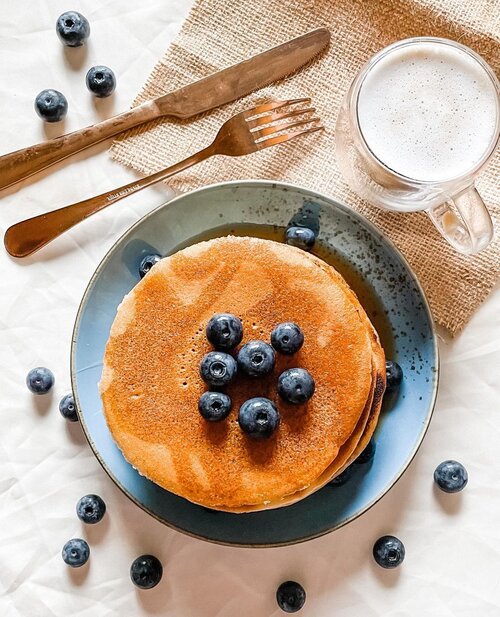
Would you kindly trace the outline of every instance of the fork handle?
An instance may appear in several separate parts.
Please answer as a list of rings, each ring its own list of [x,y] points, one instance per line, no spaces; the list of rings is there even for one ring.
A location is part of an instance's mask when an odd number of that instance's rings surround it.
[[[25,257],[35,252],[69,229],[97,212],[122,199],[194,165],[216,154],[215,147],[211,145],[201,151],[170,167],[156,173],[113,190],[68,206],[22,221],[8,228],[4,237],[5,248],[9,254],[15,257]]]
[[[24,148],[0,157],[0,190],[18,182],[73,154],[138,125],[156,119],[162,115],[154,101],[149,101],[137,107],[93,125],[30,147]]]

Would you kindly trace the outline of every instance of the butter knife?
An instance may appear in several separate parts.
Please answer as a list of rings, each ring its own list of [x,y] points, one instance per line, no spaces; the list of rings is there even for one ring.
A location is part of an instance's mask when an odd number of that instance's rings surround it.
[[[288,75],[293,73],[317,55],[329,42],[331,33],[325,28],[319,28],[312,31],[172,92],[147,102],[130,110],[93,125],[30,147],[18,150],[0,157],[0,189],[10,186],[80,151],[138,125],[167,116],[186,119],[233,101]]]

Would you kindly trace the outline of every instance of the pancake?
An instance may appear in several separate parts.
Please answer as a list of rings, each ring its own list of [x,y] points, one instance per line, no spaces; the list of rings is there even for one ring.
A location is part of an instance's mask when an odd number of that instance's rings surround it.
[[[386,358],[377,332],[366,315],[366,317],[371,334],[372,348],[374,352],[374,356],[376,372],[376,378],[374,386],[374,394],[370,413],[361,438],[358,442],[348,458],[344,460],[343,464],[337,466],[330,480],[344,471],[348,466],[354,462],[367,446],[376,428],[382,405],[386,386]],[[357,300],[357,298],[352,290],[346,284],[349,293],[353,296],[353,300]],[[340,463],[342,459],[339,452],[336,463]],[[333,272],[329,273],[333,276]]]
[[[335,459],[311,485],[295,493],[273,501],[266,505],[266,510],[290,505],[312,494],[330,482],[350,465],[361,453],[368,443],[376,427],[385,389],[385,355],[379,341],[378,335],[366,315],[367,325],[370,329],[372,338],[373,363],[372,370],[372,383],[369,396],[359,420],[351,435],[341,447]],[[226,510],[236,513],[243,513],[262,509],[263,508],[249,505]]]
[[[363,309],[348,293],[347,283],[337,281],[324,262],[293,247],[261,239],[226,237],[195,245],[162,260],[126,297],[119,308],[106,349],[100,387],[107,424],[126,459],[144,475],[166,489],[204,506],[222,509],[239,508],[246,505],[265,507],[270,503],[314,485],[316,479],[330,466],[357,426],[373,389],[371,336]],[[243,342],[260,337],[266,341],[277,322],[296,321],[305,333],[305,344],[293,358],[278,356],[274,375],[256,381],[240,377],[227,390],[234,403],[228,420],[215,424],[204,421],[197,409],[198,398],[206,388],[198,374],[200,358],[211,349],[204,332],[207,321],[216,312],[232,312],[242,319],[245,332]],[[244,400],[256,396],[267,396],[277,403],[283,421],[272,439],[257,443],[244,435],[237,424],[237,411]],[[277,399],[276,384],[279,372],[292,365],[307,368],[316,380],[316,392],[307,404],[295,407]]]
[[[381,406],[386,383],[385,356],[379,337],[365,311],[361,309],[360,316],[369,331],[373,357],[372,364],[372,395],[352,435],[342,447],[336,459],[322,475],[326,477],[330,473],[329,481],[344,470],[364,450],[376,427]],[[324,267],[332,278],[337,284],[342,285],[356,307],[360,307],[359,299],[340,274],[335,269],[322,262]]]
[[[323,487],[326,484],[336,475],[337,468],[344,466],[359,442],[362,439],[368,419],[372,411],[372,405],[375,388],[374,381],[370,389],[370,393],[362,413],[352,433],[346,441],[340,448],[337,455],[330,465],[308,486],[293,493],[280,498],[272,500],[265,504],[265,509],[261,505],[244,505],[237,508],[220,508],[233,513],[244,513],[266,509],[272,509],[287,506],[297,502]],[[377,374],[373,368],[372,373],[375,380]]]
[[[359,313],[370,333],[372,352],[372,383],[370,393],[363,411],[353,432],[341,447],[335,459],[311,485],[293,494],[271,502],[266,505],[266,510],[290,505],[297,502],[323,487],[345,470],[364,450],[371,438],[376,428],[386,386],[385,355],[376,331],[364,310]],[[323,262],[321,265],[336,282],[344,287],[354,305],[358,308],[359,304],[357,296],[338,272]],[[248,505],[226,510],[236,513],[243,513],[262,509],[261,507]]]
[[[357,428],[350,439],[342,446],[337,457],[317,481],[320,488],[342,473],[349,465],[353,463],[364,450],[375,430],[377,424],[385,389],[385,354],[375,353],[375,379],[373,385],[373,395],[369,412],[364,418],[364,426],[361,432]]]
[[[358,458],[367,446],[374,433],[377,426],[380,413],[383,401],[383,396],[385,389],[385,375],[379,374],[377,378],[373,402],[370,414],[361,438],[352,452],[349,458],[336,470],[331,478],[332,479],[339,475]],[[340,460],[338,456],[336,460]]]

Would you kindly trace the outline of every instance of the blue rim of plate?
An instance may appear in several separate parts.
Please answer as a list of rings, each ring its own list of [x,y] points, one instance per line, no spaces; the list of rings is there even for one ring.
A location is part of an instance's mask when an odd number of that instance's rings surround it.
[[[149,212],[135,223],[116,240],[104,256],[92,276],[85,290],[79,305],[72,334],[70,361],[70,376],[79,420],[87,440],[95,456],[104,470],[119,489],[134,503],[154,518],[168,527],[188,536],[220,545],[248,548],[269,548],[293,545],[321,537],[346,525],[361,516],[379,502],[394,486],[401,478],[415,457],[427,432],[434,412],[439,381],[440,363],[436,332],[431,310],[425,293],[417,277],[406,259],[392,241],[364,216],[332,198],[305,187],[280,181],[262,180],[251,180],[247,179],[216,183],[209,185],[178,195]],[[176,202],[187,196],[217,188],[230,187],[239,187],[243,185],[276,188],[301,192],[313,199],[319,199],[340,210],[350,217],[356,219],[376,237],[380,238],[397,257],[409,274],[421,300],[428,319],[435,363],[432,389],[427,416],[413,448],[391,482],[374,498],[354,514],[344,519],[330,528],[290,540],[267,543],[252,543],[229,541],[207,537],[176,525],[158,515],[135,497],[116,477],[105,462],[93,440],[85,420],[78,395],[77,378],[75,367],[76,361],[76,350],[81,321],[90,294],[96,281],[117,247],[147,219],[153,216],[163,208],[175,206]],[[246,515],[233,514],[238,517]]]

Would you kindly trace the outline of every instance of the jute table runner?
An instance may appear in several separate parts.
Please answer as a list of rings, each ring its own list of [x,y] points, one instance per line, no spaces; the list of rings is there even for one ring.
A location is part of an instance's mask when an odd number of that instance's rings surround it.
[[[333,36],[328,52],[297,75],[188,123],[160,121],[132,130],[111,147],[113,159],[144,173],[149,174],[186,157],[209,143],[224,120],[263,97],[286,98],[310,96],[327,130],[321,134],[243,158],[212,159],[169,180],[172,187],[183,191],[215,182],[234,179],[265,178],[289,181],[333,196],[366,215],[392,239],[409,261],[427,293],[436,321],[455,333],[461,329],[491,290],[500,274],[500,150],[476,183],[494,218],[496,233],[493,245],[475,257],[459,256],[443,241],[423,213],[403,214],[383,212],[361,200],[349,190],[339,173],[334,156],[335,122],[341,100],[355,74],[370,56],[384,46],[403,38],[426,35],[439,36],[457,40],[473,48],[500,74],[500,0],[316,0],[197,0],[179,35],[158,63],[134,103],[139,104],[319,26],[328,26]]]

